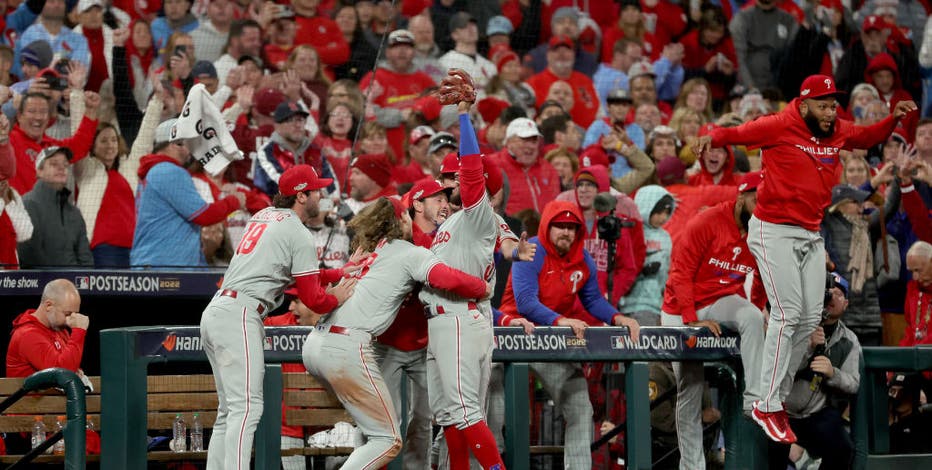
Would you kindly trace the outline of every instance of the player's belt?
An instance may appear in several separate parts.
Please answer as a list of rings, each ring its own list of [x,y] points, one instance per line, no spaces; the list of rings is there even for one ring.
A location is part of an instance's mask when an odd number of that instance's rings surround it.
[[[367,341],[371,341],[372,335],[364,331],[352,328],[348,328],[335,325],[320,325],[315,326],[318,331],[353,337],[358,337]]]
[[[238,292],[234,290],[226,289],[222,289],[218,294],[218,296],[223,297],[229,297],[235,299],[238,297]],[[262,315],[265,311],[265,306],[259,302],[256,310],[259,315]]]
[[[436,305],[434,306],[425,306],[424,309],[425,315],[428,319],[433,317],[437,315],[441,315],[446,314],[445,309],[440,305]],[[476,303],[471,301],[467,303],[467,310],[479,310]]]

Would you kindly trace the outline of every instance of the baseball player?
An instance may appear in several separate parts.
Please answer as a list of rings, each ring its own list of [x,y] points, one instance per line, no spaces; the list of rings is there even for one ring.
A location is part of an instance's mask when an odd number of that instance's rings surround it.
[[[392,395],[396,413],[407,426],[404,442],[404,468],[419,470],[430,467],[428,461],[432,437],[432,419],[427,390],[426,364],[427,324],[423,307],[417,297],[420,289],[415,289],[405,300],[391,326],[377,338],[375,349],[382,374]],[[416,183],[402,199],[412,220],[412,244],[429,249],[437,228],[445,219],[448,213],[448,192],[437,181],[427,178]],[[401,385],[406,379],[408,387],[409,416],[403,416],[401,408]]]
[[[428,389],[435,422],[443,428],[450,455],[450,469],[457,470],[469,468],[470,450],[484,469],[503,469],[504,465],[498,452],[495,440],[485,421],[484,406],[491,366],[492,342],[492,311],[488,300],[477,302],[460,299],[426,285],[420,294],[428,319],[428,344],[427,361]],[[501,244],[508,258],[526,260],[532,259],[536,250],[532,244],[518,241],[491,207],[489,194],[497,195],[504,185],[501,170],[480,156],[476,134],[467,114],[476,96],[470,78],[460,70],[451,70],[441,85],[441,102],[445,104],[458,103],[461,140],[460,139],[459,186],[458,191],[463,208],[448,218],[440,227],[434,238],[431,249],[444,263],[492,283],[495,278],[493,251]],[[506,245],[500,242],[506,237],[511,241]],[[509,254],[507,246],[515,246]]]
[[[752,411],[752,417],[773,441],[792,444],[796,439],[782,404],[792,385],[793,377],[821,315],[826,274],[824,243],[819,230],[824,211],[830,202],[831,189],[838,181],[840,167],[839,150],[871,147],[886,140],[900,120],[918,109],[913,101],[899,101],[890,116],[871,126],[856,126],[849,121],[837,119],[836,85],[832,77],[812,74],[802,82],[799,98],[793,100],[779,113],[762,117],[735,128],[718,128],[697,140],[693,148],[698,156],[706,149],[728,145],[743,145],[762,148],[764,183],[758,190],[758,202],[748,228],[748,244],[758,264],[771,307],[763,354],[759,387],[761,399]]]
[[[760,400],[759,380],[764,334],[764,319],[762,310],[766,302],[766,294],[760,276],[756,274],[757,264],[747,245],[747,224],[754,210],[757,189],[762,181],[762,174],[756,172],[747,174],[741,181],[737,198],[714,206],[702,212],[690,221],[672,252],[671,267],[665,290],[660,323],[665,326],[682,326],[707,327],[718,337],[723,326],[740,333],[741,356],[747,383],[744,393],[744,409],[750,413],[755,401]],[[705,469],[701,416],[704,375],[702,362],[673,362],[677,386],[676,411],[676,432],[681,456],[679,469]],[[746,279],[753,278],[750,295],[746,291]]]
[[[284,289],[295,280],[300,300],[316,313],[327,313],[346,300],[352,292],[355,280],[346,280],[325,292],[322,286],[338,280],[343,276],[343,270],[319,270],[315,244],[303,223],[317,214],[320,190],[331,183],[330,179],[318,178],[313,168],[307,165],[297,165],[285,171],[279,181],[279,192],[273,200],[273,206],[260,211],[251,218],[226,272],[221,288],[203,312],[200,325],[202,343],[214,374],[219,402],[218,412],[208,450],[207,469],[212,470],[249,470],[253,435],[261,415],[263,406],[264,340],[263,316],[282,302]]]
[[[491,288],[484,280],[451,268],[444,264],[428,249],[411,245],[411,219],[397,199],[380,198],[355,216],[348,226],[355,230],[354,243],[372,254],[361,263],[362,268],[354,274],[359,280],[355,293],[347,302],[322,320],[306,339],[302,354],[304,363],[310,373],[328,385],[353,418],[367,440],[366,444],[355,449],[343,466],[348,469],[375,469],[387,464],[400,452],[402,444],[395,408],[375,357],[373,338],[385,332],[394,320],[400,306],[417,283],[422,283],[453,298],[471,299],[473,303],[490,294]]]

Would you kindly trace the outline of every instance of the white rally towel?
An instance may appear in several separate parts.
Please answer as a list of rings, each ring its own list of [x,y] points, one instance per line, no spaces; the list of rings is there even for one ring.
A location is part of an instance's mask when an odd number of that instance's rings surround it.
[[[202,164],[207,172],[215,176],[219,174],[233,161],[243,159],[244,155],[238,148],[220,111],[211,99],[210,95],[203,84],[196,84],[191,89],[188,95],[181,114],[171,130],[171,141],[183,140],[195,159]]]

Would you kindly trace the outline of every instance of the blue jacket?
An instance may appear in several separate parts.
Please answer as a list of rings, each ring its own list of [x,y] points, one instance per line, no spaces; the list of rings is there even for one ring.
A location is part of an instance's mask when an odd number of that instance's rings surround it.
[[[645,268],[659,262],[659,268],[654,272],[646,273],[642,270],[627,296],[622,299],[620,309],[622,313],[649,312],[660,314],[663,300],[663,294],[669,272],[672,249],[672,241],[670,236],[663,228],[651,226],[649,221],[652,210],[662,197],[671,194],[661,186],[649,185],[638,190],[635,201],[644,222],[644,234],[646,247]]]

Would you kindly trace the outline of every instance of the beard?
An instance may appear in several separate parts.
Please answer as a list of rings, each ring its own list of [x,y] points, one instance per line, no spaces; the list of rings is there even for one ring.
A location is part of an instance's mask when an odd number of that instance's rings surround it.
[[[451,205],[457,207],[462,207],[462,200],[459,189],[455,189],[452,193],[449,199],[450,206]]]
[[[304,212],[307,218],[310,219],[316,218],[320,213],[320,209],[318,204],[305,204]]]
[[[818,138],[826,138],[831,137],[834,133],[835,122],[833,121],[827,131],[822,129],[819,121],[811,112],[807,111],[806,115],[802,116],[807,127],[814,136]]]

